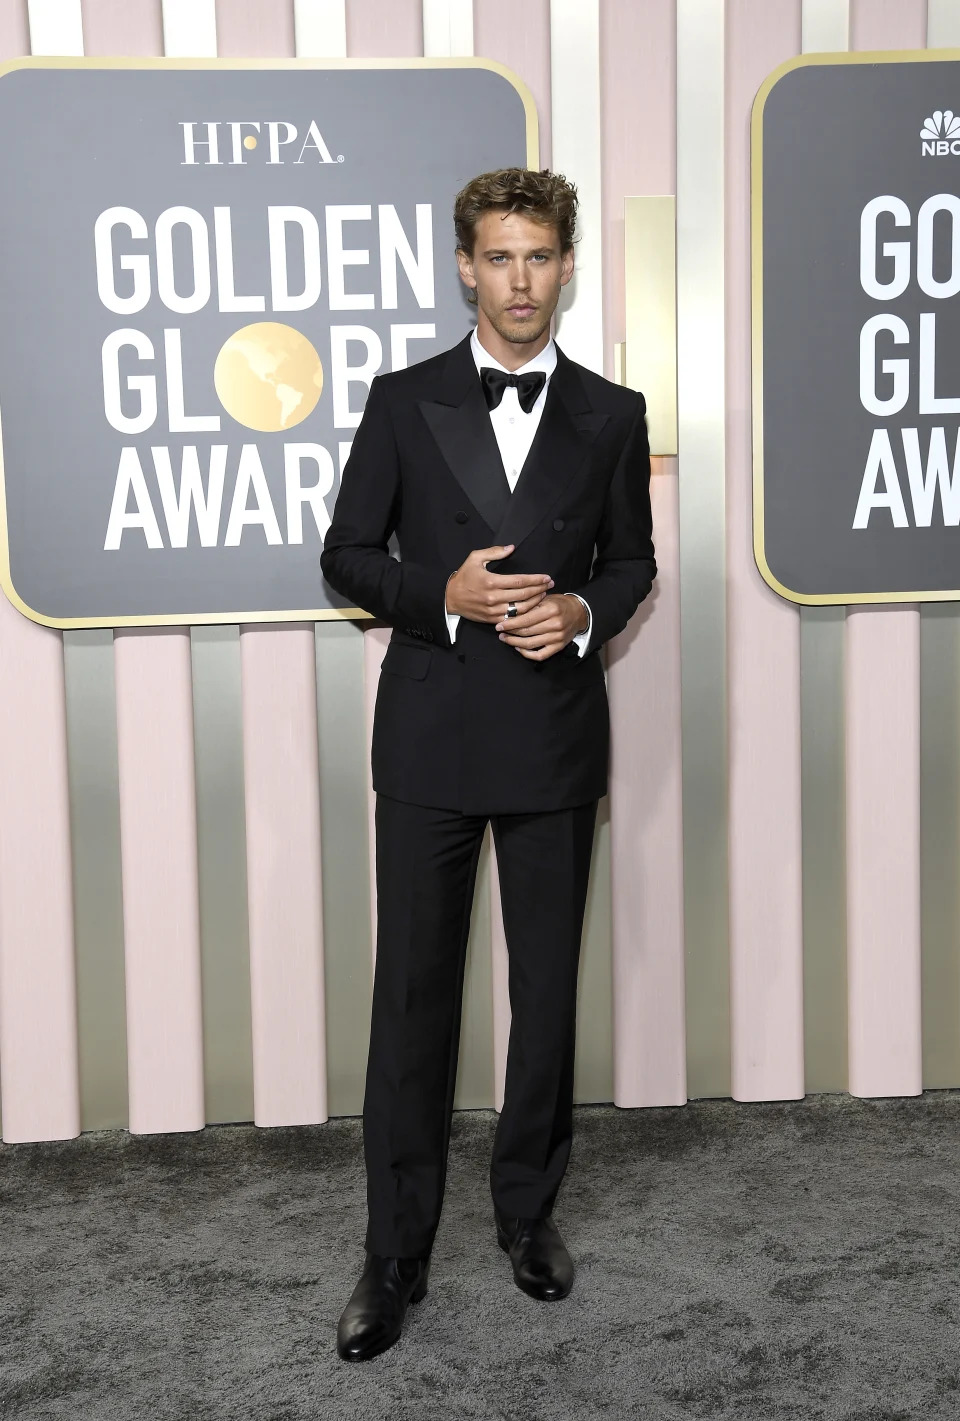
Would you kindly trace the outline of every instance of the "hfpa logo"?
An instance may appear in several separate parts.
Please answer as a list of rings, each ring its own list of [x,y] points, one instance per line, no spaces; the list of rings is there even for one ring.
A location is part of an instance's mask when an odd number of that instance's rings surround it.
[[[323,164],[342,163],[345,155],[333,157],[315,121],[311,121],[305,133],[301,137],[295,125],[284,121],[236,121],[230,122],[180,122],[183,134],[184,156],[181,165],[243,165],[248,163],[263,139],[268,155],[264,161],[269,165],[278,165],[288,161],[294,164],[317,163]]]
[[[922,156],[931,156],[960,155],[960,117],[949,110],[943,111],[938,110],[925,120],[920,132]]]

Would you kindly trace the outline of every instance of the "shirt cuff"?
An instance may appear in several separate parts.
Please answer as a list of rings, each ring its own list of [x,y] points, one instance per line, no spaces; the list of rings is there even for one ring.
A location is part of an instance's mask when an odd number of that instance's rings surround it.
[[[587,602],[575,592],[568,595],[575,596],[587,612],[588,620],[587,628],[582,632],[575,635],[572,639],[579,649],[579,656],[581,659],[585,656],[592,632],[592,612]]]
[[[451,614],[447,612],[445,607],[444,613],[448,632],[450,638],[451,644],[455,643],[460,618],[459,614]]]

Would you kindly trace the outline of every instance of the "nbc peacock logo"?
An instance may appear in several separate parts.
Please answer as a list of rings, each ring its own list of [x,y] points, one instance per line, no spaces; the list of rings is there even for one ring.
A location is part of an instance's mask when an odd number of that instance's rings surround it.
[[[949,155],[960,156],[960,117],[950,110],[936,110],[925,120],[920,131],[922,156],[944,156]]]

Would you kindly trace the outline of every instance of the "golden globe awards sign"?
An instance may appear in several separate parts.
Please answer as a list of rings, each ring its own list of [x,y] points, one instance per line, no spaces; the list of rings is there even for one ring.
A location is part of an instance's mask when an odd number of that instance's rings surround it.
[[[822,55],[793,60],[771,75],[758,94],[753,117],[754,405],[754,531],[757,564],[770,586],[801,604],[960,599],[960,56],[942,50],[902,54]]]
[[[496,65],[477,61],[337,65],[27,60],[0,70],[0,193],[0,427],[2,431],[0,578],[9,600],[34,619],[56,626],[207,622],[351,615],[321,577],[319,558],[345,461],[374,375],[424,359],[461,339],[472,322],[453,256],[452,201],[459,187],[481,170],[536,161],[534,111],[514,80]]]

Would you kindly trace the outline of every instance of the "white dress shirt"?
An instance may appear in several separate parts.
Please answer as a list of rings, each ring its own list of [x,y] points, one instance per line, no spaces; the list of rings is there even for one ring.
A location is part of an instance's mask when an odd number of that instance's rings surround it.
[[[546,377],[544,385],[531,411],[527,413],[521,408],[517,389],[511,385],[507,387],[498,406],[489,413],[510,490],[514,490],[538,428],[547,397],[550,379],[557,363],[555,342],[551,339],[541,352],[513,373],[518,374],[542,371]],[[492,367],[507,373],[511,373],[484,349],[474,328],[471,338],[471,349],[478,372],[482,366]],[[592,630],[592,613],[584,599],[577,597],[587,611],[588,625],[584,631],[574,636],[581,658],[585,654]],[[455,642],[460,616],[444,611],[451,642]]]

